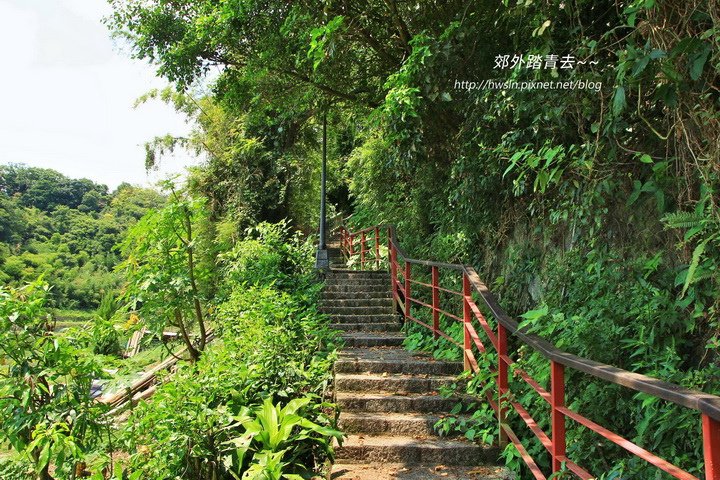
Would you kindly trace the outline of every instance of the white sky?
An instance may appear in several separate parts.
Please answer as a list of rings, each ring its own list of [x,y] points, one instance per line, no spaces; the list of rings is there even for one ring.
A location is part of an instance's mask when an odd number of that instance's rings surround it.
[[[144,62],[130,59],[127,50],[121,52],[100,20],[110,12],[105,0],[0,0],[0,164],[17,163],[55,169],[72,178],[89,178],[113,188],[123,181],[146,186],[197,161],[186,152],[178,152],[172,157],[164,157],[160,171],[147,176],[144,167],[144,143],[157,135],[185,135],[190,129],[183,116],[156,100],[133,109],[134,100],[152,88],[163,88],[167,83],[155,77],[153,67]]]

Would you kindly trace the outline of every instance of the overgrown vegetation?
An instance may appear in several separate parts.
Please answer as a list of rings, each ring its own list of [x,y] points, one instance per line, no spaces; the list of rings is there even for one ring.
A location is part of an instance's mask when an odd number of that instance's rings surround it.
[[[332,439],[341,437],[335,429],[335,409],[326,400],[333,357],[334,335],[325,318],[317,312],[316,299],[320,285],[314,280],[312,244],[290,236],[284,225],[261,224],[221,257],[223,285],[217,295],[217,308],[214,318],[221,344],[210,344],[196,364],[185,366],[147,402],[133,412],[123,434],[127,451],[134,452],[127,468],[131,478],[256,478],[261,479],[308,478],[321,469],[327,459],[332,458]]]
[[[234,475],[276,465],[303,475],[328,453],[320,439],[333,434],[306,423],[310,443],[301,446],[247,436],[263,415],[301,415],[314,425],[333,426],[320,415],[322,401],[286,402],[321,392],[327,337],[311,310],[313,285],[305,276],[302,248],[286,248],[263,233],[244,231],[260,222],[284,219],[308,233],[316,228],[319,125],[327,112],[330,132],[330,200],[359,226],[392,222],[411,256],[474,264],[510,313],[524,318],[527,326],[570,352],[713,393],[720,393],[719,309],[720,217],[718,206],[720,19],[714,2],[637,0],[400,2],[332,0],[320,1],[109,0],[114,12],[106,21],[115,34],[128,40],[139,58],[151,60],[175,88],[148,94],[170,103],[194,119],[197,129],[189,138],[160,137],[148,144],[147,165],[156,164],[167,150],[183,145],[205,152],[209,161],[189,179],[189,196],[146,222],[165,237],[130,240],[138,259],[131,295],[157,330],[178,317],[163,317],[162,303],[172,301],[197,348],[200,325],[207,321],[222,333],[221,342],[207,349],[158,392],[157,403],[142,406],[132,418],[150,446],[139,444],[130,468],[179,476],[182,467],[199,475]],[[85,185],[82,195],[45,195],[42,187],[24,190],[3,179],[0,265],[8,281],[21,282],[58,261],[73,279],[85,275],[84,242],[104,232],[101,225],[98,205],[106,193]],[[697,418],[663,403],[570,376],[570,405],[692,472],[699,473]],[[651,471],[579,428],[569,430],[570,457],[594,472],[606,472],[607,477],[655,478]],[[601,84],[600,89],[463,89],[458,82],[503,81],[581,81]],[[278,364],[254,354],[244,329],[254,333],[278,356],[281,342],[298,343],[301,353]],[[53,301],[62,306],[87,298],[98,304],[103,288],[75,292],[59,272]],[[454,354],[445,344],[411,330],[408,343],[450,359]],[[174,453],[152,445],[148,432],[168,412],[167,442],[179,446]],[[197,246],[207,254],[198,265],[208,277],[193,291],[188,253]],[[520,366],[547,382],[546,364],[525,351]],[[473,427],[461,426],[468,437],[488,441],[497,426]],[[198,98],[196,87],[212,67],[220,67],[207,95]],[[190,242],[186,226],[207,225],[207,244]],[[259,366],[241,373],[231,344]],[[552,56],[574,58],[572,68],[546,67]],[[212,435],[202,435],[192,409],[207,416]],[[519,398],[533,413],[542,407],[514,384]],[[224,373],[238,392],[218,388],[213,376]],[[512,68],[495,67],[503,55],[527,62]],[[193,399],[206,394],[215,401],[213,410],[202,409]],[[529,55],[541,57],[541,68],[527,68]],[[511,465],[518,466],[517,451],[504,452]],[[538,443],[527,446],[546,463]],[[55,221],[59,237],[43,226]],[[41,184],[66,185],[50,176]],[[66,261],[63,245],[78,259]],[[173,388],[188,394],[187,406]],[[235,286],[246,282],[253,296]],[[207,363],[217,355],[217,373]],[[87,224],[98,228],[79,235]]]
[[[17,287],[41,277],[54,287],[48,293],[48,306],[64,310],[91,310],[97,307],[105,294],[117,291],[122,279],[112,271],[121,259],[115,246],[123,237],[127,229],[150,209],[160,206],[165,200],[156,190],[122,184],[110,194],[106,186],[97,184],[87,179],[70,179],[53,170],[14,165],[0,165],[0,283]],[[61,322],[65,319],[72,321],[77,315],[69,311],[59,311],[58,318]]]
[[[115,347],[118,335],[111,321],[118,307],[106,298],[97,313],[97,321],[92,331],[70,330],[54,335],[44,302],[48,288],[41,284],[0,291],[0,315],[3,338],[4,374],[0,383],[3,443],[7,441],[15,453],[14,462],[0,462],[3,478],[73,478],[84,475],[96,479],[186,478],[243,479],[306,479],[325,469],[333,453],[332,442],[342,436],[335,428],[337,413],[328,396],[336,335],[316,306],[321,284],[315,279],[313,243],[290,231],[286,224],[262,223],[244,233],[241,240],[225,244],[219,236],[207,242],[189,241],[198,257],[213,258],[217,245],[225,245],[209,275],[197,275],[198,288],[207,292],[203,298],[203,321],[214,328],[217,341],[200,349],[204,334],[198,325],[186,325],[187,343],[196,349],[171,377],[160,385],[151,400],[138,405],[119,429],[105,415],[104,408],[90,397],[92,379],[107,378],[100,364]],[[188,274],[187,244],[173,246],[157,252],[153,269],[130,270],[127,308],[133,309],[139,300],[151,306],[141,310],[141,324],[149,326],[176,318],[172,310],[161,310],[140,287],[159,274],[170,285],[182,285],[176,309],[195,310]],[[179,242],[186,231],[175,231],[170,224],[148,233],[147,226],[179,214],[179,225],[189,218],[179,195],[162,210],[150,213],[139,222],[132,235],[147,235],[148,242]]]
[[[60,479],[74,476],[75,465],[97,446],[103,430],[101,415],[103,407],[95,403],[89,395],[92,381],[103,376],[100,364],[91,356],[83,354],[83,343],[77,335],[56,336],[52,334],[53,321],[46,307],[47,285],[39,281],[19,289],[0,287],[0,348],[2,352],[2,363],[0,367],[0,444],[9,444],[16,453],[24,455],[21,459],[30,462],[36,478],[43,480],[54,478],[50,473],[51,464],[56,465],[56,474]],[[27,478],[28,471],[21,469],[22,478]]]
[[[167,182],[165,186],[170,194],[167,204],[161,209],[148,214],[130,230],[122,245],[123,251],[127,258],[120,267],[124,270],[129,281],[125,293],[131,310],[139,310],[151,331],[160,337],[167,325],[178,329],[192,361],[197,361],[207,342],[208,332],[208,310],[215,286],[214,269],[214,246],[204,199],[193,198],[184,192],[178,192],[172,183]],[[197,330],[199,336],[197,343],[190,339],[191,330]]]
[[[172,2],[148,2],[111,2],[116,10],[109,24],[132,40],[137,56],[154,60],[162,74],[183,88],[198,80],[212,63],[225,67],[213,91],[215,103],[228,111],[248,111],[273,127],[256,136],[275,151],[310,145],[300,133],[317,125],[311,119],[331,104],[331,153],[345,162],[344,179],[351,193],[356,226],[393,222],[412,257],[473,263],[513,315],[532,311],[527,324],[571,352],[710,392],[720,393],[718,370],[718,161],[718,14],[712,1],[450,2],[339,1],[279,3],[229,2]],[[672,408],[573,378],[580,388],[570,396],[583,413],[606,420],[611,427],[696,472],[698,468],[696,429],[678,428],[692,422]],[[573,431],[573,457],[593,471],[641,477],[651,475],[578,429]],[[455,81],[595,81],[601,89],[547,90],[462,90]],[[495,68],[497,57],[539,55],[542,68]],[[545,68],[549,55],[574,58],[572,68]],[[548,373],[532,363],[526,367],[543,380]],[[607,411],[627,412],[608,419]],[[664,424],[651,432],[648,424]],[[418,346],[429,342],[415,337]]]

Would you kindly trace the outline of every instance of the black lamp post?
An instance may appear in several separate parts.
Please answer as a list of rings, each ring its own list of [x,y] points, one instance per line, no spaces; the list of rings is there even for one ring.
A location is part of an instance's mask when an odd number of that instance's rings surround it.
[[[316,258],[316,268],[323,270],[329,269],[329,259],[326,242],[326,178],[327,156],[327,108],[325,108],[323,115],[322,159],[321,173],[320,206],[320,219],[319,242]]]

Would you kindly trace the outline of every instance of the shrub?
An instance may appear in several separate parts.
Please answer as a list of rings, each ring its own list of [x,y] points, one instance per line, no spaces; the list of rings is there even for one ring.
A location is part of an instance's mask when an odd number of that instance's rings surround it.
[[[227,479],[252,478],[307,478],[332,456],[331,439],[341,437],[335,429],[335,407],[322,401],[332,376],[330,370],[334,356],[335,332],[329,328],[327,318],[317,312],[316,302],[319,284],[311,278],[312,257],[305,242],[289,234],[286,226],[265,224],[250,232],[251,238],[240,242],[222,260],[224,277],[222,299],[213,314],[219,340],[208,348],[196,364],[183,366],[171,380],[160,387],[151,401],[140,405],[132,414],[123,434],[128,451],[135,452],[130,459],[130,478],[208,478]]]

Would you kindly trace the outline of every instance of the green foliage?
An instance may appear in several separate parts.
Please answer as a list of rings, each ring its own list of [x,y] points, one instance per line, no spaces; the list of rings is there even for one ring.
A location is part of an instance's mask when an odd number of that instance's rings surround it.
[[[130,229],[122,245],[123,252],[128,258],[119,266],[125,273],[129,282],[124,292],[129,310],[140,311],[153,332],[160,336],[167,325],[178,328],[192,359],[197,360],[207,341],[207,318],[214,285],[213,244],[206,225],[208,216],[205,201],[177,191],[172,183],[167,183],[165,187],[171,193],[169,201],[163,209],[149,213]],[[196,329],[198,336],[197,343],[190,337]]]
[[[299,282],[313,282],[314,272],[311,268],[315,248],[311,239],[303,239],[299,232],[292,233],[286,220],[275,224],[264,222],[246,230],[246,238],[242,242],[238,242],[233,248],[219,256],[225,277],[235,284],[251,286],[272,283],[279,289],[297,288]]]
[[[93,351],[97,354],[119,356],[122,352],[119,335],[113,323],[114,317],[119,308],[119,306],[113,294],[110,292],[105,294],[96,312],[93,320],[91,337],[93,344]]]
[[[28,462],[21,458],[7,457],[0,459],[0,478],[7,480],[27,480],[32,475],[33,469],[32,465]]]
[[[57,336],[51,334],[52,322],[45,305],[48,286],[38,282],[22,288],[0,287],[0,346],[3,356],[2,376],[0,376],[0,441],[9,443],[14,451],[25,456],[32,462],[34,473],[40,479],[51,478],[48,472],[50,463],[56,464],[58,473],[66,475],[73,470],[76,462],[82,461],[85,455],[93,450],[102,427],[99,416],[103,407],[91,401],[90,392],[92,379],[102,377],[100,365],[82,352],[81,345],[73,341],[73,335]]]
[[[686,230],[682,240],[685,245],[690,245],[694,238],[696,243],[687,269],[680,272],[676,281],[683,281],[681,296],[685,295],[691,285],[707,279],[715,280],[713,287],[717,288],[717,273],[718,267],[717,260],[711,256],[706,255],[705,251],[708,246],[717,248],[720,244],[720,220],[716,217],[710,200],[711,192],[704,189],[702,199],[696,206],[694,212],[676,212],[666,215],[663,220],[667,228],[682,229]]]
[[[120,259],[114,247],[122,238],[126,229],[148,210],[162,204],[163,198],[153,190],[121,185],[113,194],[108,194],[107,187],[84,180],[73,180],[51,170],[10,165],[0,167],[0,281],[15,286],[30,282],[41,276],[53,286],[48,299],[51,306],[68,309],[92,309],[98,306],[104,294],[118,289],[120,279],[112,270]]]
[[[332,378],[330,371],[334,356],[335,332],[329,328],[326,318],[317,312],[316,302],[320,285],[311,280],[312,255],[306,243],[289,234],[285,224],[259,226],[222,258],[224,287],[215,315],[220,343],[211,344],[197,363],[182,367],[172,380],[163,384],[150,402],[142,404],[133,412],[124,434],[127,450],[133,452],[128,468],[131,478],[307,478],[332,456],[331,439],[340,435],[335,429],[335,418],[329,416],[334,406],[323,402]]]
[[[77,209],[82,206],[85,211],[92,211],[99,212],[108,196],[107,186],[97,184],[87,179],[70,179],[51,169],[28,168],[21,165],[11,164],[0,166],[0,192],[10,197],[19,195],[21,206],[34,207],[43,211],[48,211],[61,206],[65,206],[71,209]]]
[[[246,478],[265,478],[269,480],[279,480],[283,478],[299,480],[310,476],[315,472],[306,465],[312,465],[314,457],[321,455],[333,460],[332,439],[341,439],[342,435],[340,431],[309,421],[307,412],[301,412],[311,405],[312,397],[306,397],[293,399],[283,407],[279,405],[273,405],[270,399],[266,398],[262,405],[251,410],[245,407],[235,419],[244,428],[244,433],[230,442],[237,447],[232,456],[234,471],[239,472],[243,471]],[[252,457],[251,463],[245,468],[245,459]]]
[[[287,181],[291,157],[317,148],[317,122],[309,121],[331,103],[331,151],[345,167],[341,178],[331,180],[338,193],[345,183],[352,199],[355,225],[394,223],[410,256],[475,264],[512,315],[526,314],[525,325],[574,353],[717,393],[719,317],[718,272],[718,141],[718,13],[709,2],[601,1],[445,2],[440,10],[434,2],[361,1],[323,4],[270,2],[262,5],[212,1],[116,0],[108,22],[115,32],[130,37],[137,56],[156,62],[159,73],[183,88],[201,79],[211,63],[224,66],[208,103],[219,109],[201,129],[200,139],[213,141],[209,174],[200,178],[197,189],[220,201],[213,211],[237,219],[268,219],[278,212],[291,212],[307,224],[311,194],[285,195],[289,189],[307,186],[314,170],[309,167],[293,181]],[[578,381],[577,404],[585,412],[696,472],[694,430],[673,427],[651,436],[646,426],[661,418],[670,426],[688,427],[687,417],[666,406],[641,408],[615,389]],[[610,477],[652,478],[653,474],[586,434],[574,433],[570,458]],[[454,84],[486,79],[517,81],[584,81],[603,85],[598,89],[493,89],[466,91]],[[587,63],[571,68],[492,68],[497,54],[570,55]],[[410,328],[407,344],[451,359],[453,348]],[[527,351],[528,368],[544,382],[549,375]],[[519,453],[510,447],[503,452],[511,465],[520,465]],[[541,407],[523,393],[517,393],[530,409]],[[527,444],[531,454],[539,454],[543,446]],[[458,327],[441,319],[454,337]],[[232,181],[251,193],[233,191]],[[629,418],[607,414],[629,410]]]
[[[317,70],[324,58],[333,56],[335,47],[333,40],[333,34],[342,27],[344,16],[338,15],[330,21],[324,26],[316,28],[311,31],[311,37],[310,46],[307,54],[308,58],[313,60],[313,70]]]

